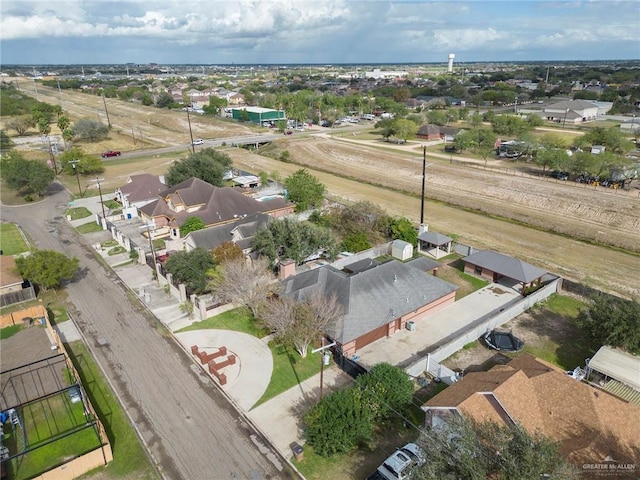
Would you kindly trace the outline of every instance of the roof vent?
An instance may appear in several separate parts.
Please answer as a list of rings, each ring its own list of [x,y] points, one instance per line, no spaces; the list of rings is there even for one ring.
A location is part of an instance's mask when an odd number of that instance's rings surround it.
[[[393,279],[394,282],[397,281],[397,276],[398,275],[394,274],[394,281]]]

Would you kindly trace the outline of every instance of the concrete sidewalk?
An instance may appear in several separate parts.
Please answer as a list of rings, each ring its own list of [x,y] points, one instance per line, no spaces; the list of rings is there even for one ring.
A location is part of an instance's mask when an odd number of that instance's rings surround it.
[[[303,434],[302,419],[305,411],[319,400],[320,380],[320,374],[318,374],[249,411],[248,415],[252,422],[257,425],[273,444],[287,459],[293,457],[292,443],[304,444]],[[351,384],[354,380],[335,365],[325,369],[323,376],[323,396]]]

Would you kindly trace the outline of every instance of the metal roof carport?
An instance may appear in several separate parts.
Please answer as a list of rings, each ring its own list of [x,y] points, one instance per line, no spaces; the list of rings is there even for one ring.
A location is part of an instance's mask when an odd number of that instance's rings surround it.
[[[607,346],[602,346],[591,359],[588,363],[589,369],[599,372],[613,379],[617,380],[630,386],[640,391],[640,357],[625,352],[619,349]]]

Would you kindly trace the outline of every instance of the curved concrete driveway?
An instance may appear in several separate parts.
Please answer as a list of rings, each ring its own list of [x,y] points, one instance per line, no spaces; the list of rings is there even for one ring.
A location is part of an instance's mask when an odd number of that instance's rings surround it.
[[[201,329],[174,334],[179,342],[188,349],[193,345],[197,345],[200,351],[210,353],[225,345],[228,353],[236,355],[236,364],[225,367],[222,371],[227,376],[227,384],[222,388],[237,404],[243,411],[248,412],[263,395],[270,381],[273,368],[273,360],[271,352],[266,342],[251,335],[245,333],[226,330],[210,329]]]

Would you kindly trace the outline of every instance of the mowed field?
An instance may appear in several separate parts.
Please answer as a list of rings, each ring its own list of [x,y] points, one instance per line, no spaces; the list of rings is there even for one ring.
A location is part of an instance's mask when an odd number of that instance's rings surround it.
[[[429,229],[457,237],[460,242],[509,254],[571,279],[630,297],[640,297],[640,256],[625,251],[640,252],[640,200],[636,183],[631,191],[627,192],[580,186],[522,175],[506,174],[497,169],[474,168],[449,163],[446,156],[429,156],[426,178],[427,202],[425,216]],[[278,172],[282,179],[304,165],[325,184],[332,198],[347,201],[368,200],[378,204],[390,214],[404,216],[419,223],[422,162],[420,144],[394,147],[386,143],[369,140],[361,141],[357,137],[332,138],[325,134],[311,135],[297,133],[291,137],[285,137],[266,148],[270,157],[240,149],[226,149],[236,166],[252,172]],[[144,147],[161,147],[189,142],[186,114],[107,99],[113,132],[110,147],[127,151],[126,142],[134,149],[127,128],[139,131],[150,143]],[[114,188],[125,183],[127,175],[140,172],[163,173],[171,162],[183,155],[150,156],[146,158],[106,162],[105,183]],[[196,115],[191,115],[194,137],[221,138],[244,135],[261,129]],[[101,97],[64,91],[62,106],[74,120],[80,117],[105,114]],[[58,91],[38,86],[40,99],[60,104]],[[283,150],[288,150],[294,163],[286,163],[273,159]],[[615,245],[626,251],[598,245]],[[28,83],[22,91],[28,92]]]

